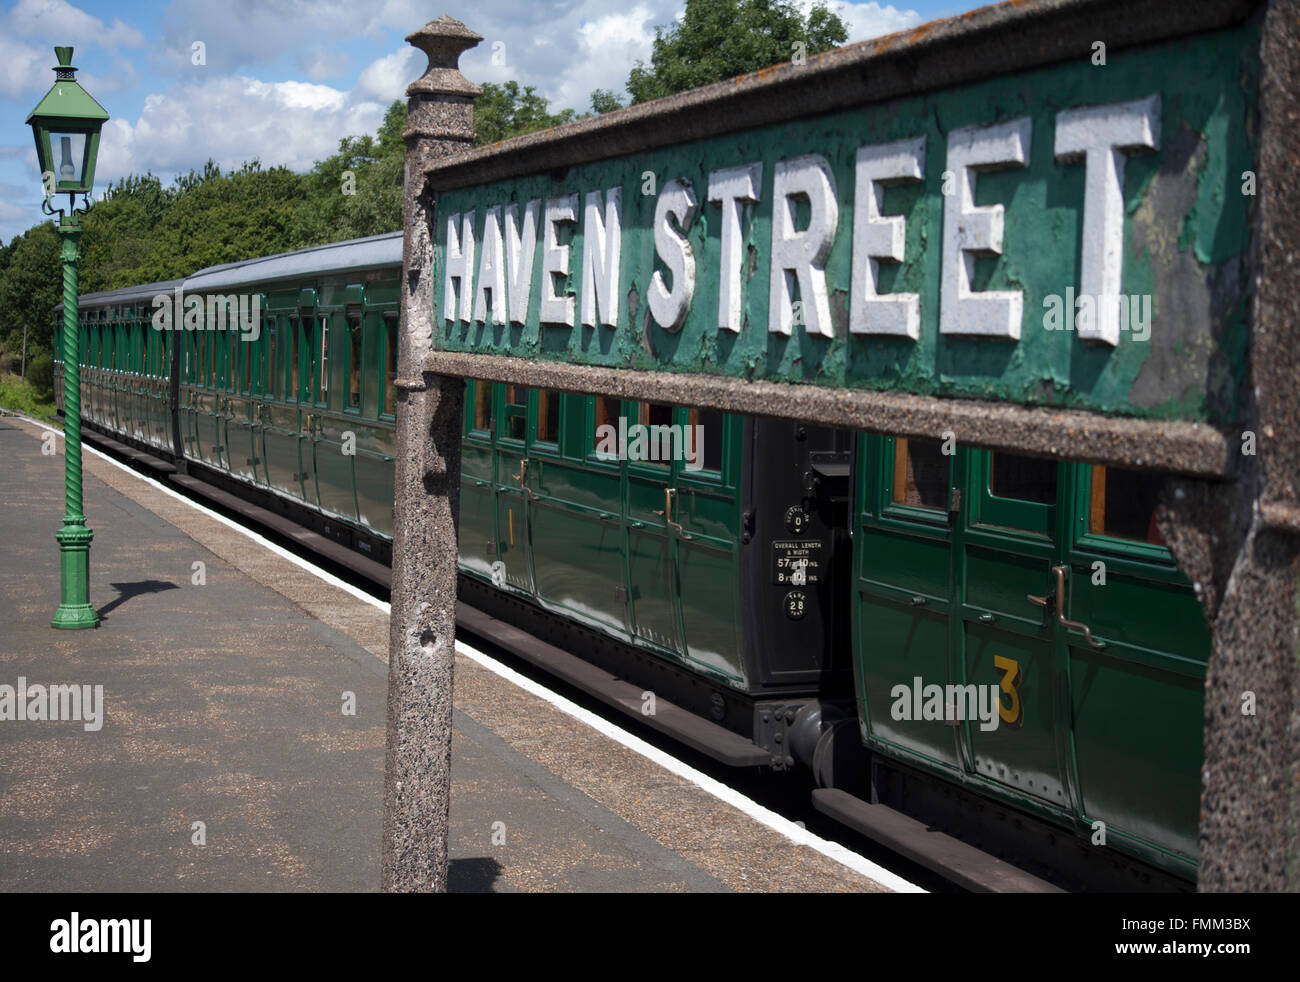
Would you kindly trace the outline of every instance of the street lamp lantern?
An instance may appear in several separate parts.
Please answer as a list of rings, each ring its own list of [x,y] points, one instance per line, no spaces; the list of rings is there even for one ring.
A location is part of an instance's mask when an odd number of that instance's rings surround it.
[[[82,480],[77,266],[81,231],[78,217],[89,205],[101,128],[110,116],[75,80],[76,69],[71,65],[73,47],[55,47],[57,62],[55,83],[26,120],[33,130],[44,193],[43,211],[60,217],[56,227],[61,243],[64,318],[65,514],[56,538],[60,547],[61,602],[52,620],[52,627],[67,629],[96,627],[100,617],[89,600],[89,547],[94,533],[87,527],[82,508]],[[68,209],[51,207],[51,199],[62,192],[68,194]],[[86,199],[78,209],[77,194]]]
[[[33,130],[40,169],[47,197],[56,192],[89,196],[93,183],[100,131],[110,115],[75,80],[76,69],[71,64],[73,47],[55,47],[58,64],[55,68],[56,82],[28,117],[27,122]]]

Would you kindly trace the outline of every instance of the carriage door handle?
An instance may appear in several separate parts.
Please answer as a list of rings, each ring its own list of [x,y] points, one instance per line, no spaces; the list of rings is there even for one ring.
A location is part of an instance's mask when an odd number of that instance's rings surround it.
[[[519,483],[522,487],[526,479],[527,469],[527,464],[528,462],[526,458],[521,458],[520,461],[518,474],[514,475],[512,479]]]
[[[1066,600],[1065,580],[1067,572],[1067,567],[1063,565],[1052,566],[1056,587],[1054,600],[1055,604],[1057,622],[1064,627],[1082,632],[1085,642],[1094,649],[1101,649],[1105,647],[1105,643],[1093,638],[1090,627],[1080,622],[1067,619],[1064,613]],[[1049,603],[1048,598],[1028,595],[1027,599],[1040,606],[1047,607]]]
[[[664,517],[666,525],[676,530],[682,539],[689,540],[693,537],[680,524],[672,519],[673,507],[678,491],[674,488],[665,488],[665,508],[661,510],[654,510],[654,514]]]

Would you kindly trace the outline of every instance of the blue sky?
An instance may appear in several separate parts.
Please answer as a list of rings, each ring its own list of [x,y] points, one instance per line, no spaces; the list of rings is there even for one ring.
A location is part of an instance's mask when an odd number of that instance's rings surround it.
[[[0,241],[6,241],[42,219],[35,152],[26,116],[53,82],[54,44],[74,44],[79,79],[111,114],[101,142],[96,189],[127,174],[151,171],[166,181],[213,158],[226,170],[252,158],[302,171],[336,150],[340,137],[375,132],[385,109],[424,68],[424,57],[404,42],[405,35],[443,12],[458,18],[486,39],[461,59],[462,70],[473,82],[515,80],[536,86],[557,108],[587,109],[590,90],[602,86],[622,93],[628,70],[637,58],[648,59],[656,25],[668,24],[684,9],[684,0],[428,0],[137,0],[130,2],[0,0]],[[831,1],[850,29],[850,41],[867,39],[982,5],[968,0],[904,0],[898,4]],[[203,44],[204,65],[194,65],[195,41]],[[504,64],[493,64],[493,50],[504,55]]]

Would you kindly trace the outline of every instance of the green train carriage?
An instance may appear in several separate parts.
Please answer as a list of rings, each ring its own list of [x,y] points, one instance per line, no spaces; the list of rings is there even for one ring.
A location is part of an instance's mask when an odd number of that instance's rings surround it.
[[[1154,518],[1161,477],[876,434],[851,434],[782,421],[467,380],[459,541],[464,597],[507,619],[545,611],[559,638],[604,639],[581,648],[586,658],[701,720],[693,745],[733,764],[814,769],[818,779],[911,811],[941,810],[954,788],[1091,843],[1103,822],[1108,846],[1183,880],[1194,879],[1207,629],[1193,592],[1160,539]],[[391,558],[395,388],[401,236],[394,234],[203,270],[186,280],[82,297],[82,356],[86,428],[174,462],[190,474],[324,532],[381,563]],[[992,687],[998,695],[996,728],[899,712],[898,688],[913,683]],[[704,427],[697,468],[681,460],[631,460],[602,451],[600,434],[622,426]],[[186,330],[155,331],[153,317],[178,286],[199,303],[202,330]],[[216,296],[244,298],[240,325],[214,323]]]

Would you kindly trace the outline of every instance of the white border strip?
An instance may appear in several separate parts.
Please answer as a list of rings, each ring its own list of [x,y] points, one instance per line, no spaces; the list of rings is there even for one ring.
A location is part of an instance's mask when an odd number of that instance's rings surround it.
[[[458,639],[455,643],[456,652],[583,723],[612,740],[655,763],[758,822],[782,834],[796,844],[807,847],[895,892],[904,893],[927,893],[924,889],[837,843],[821,838],[724,784],[675,758],[637,736],[596,715]],[[248,529],[121,463],[101,451],[84,443],[82,448],[143,482],[228,527],[329,584],[389,615],[390,606]],[[19,414],[22,419],[62,436],[62,431]]]

